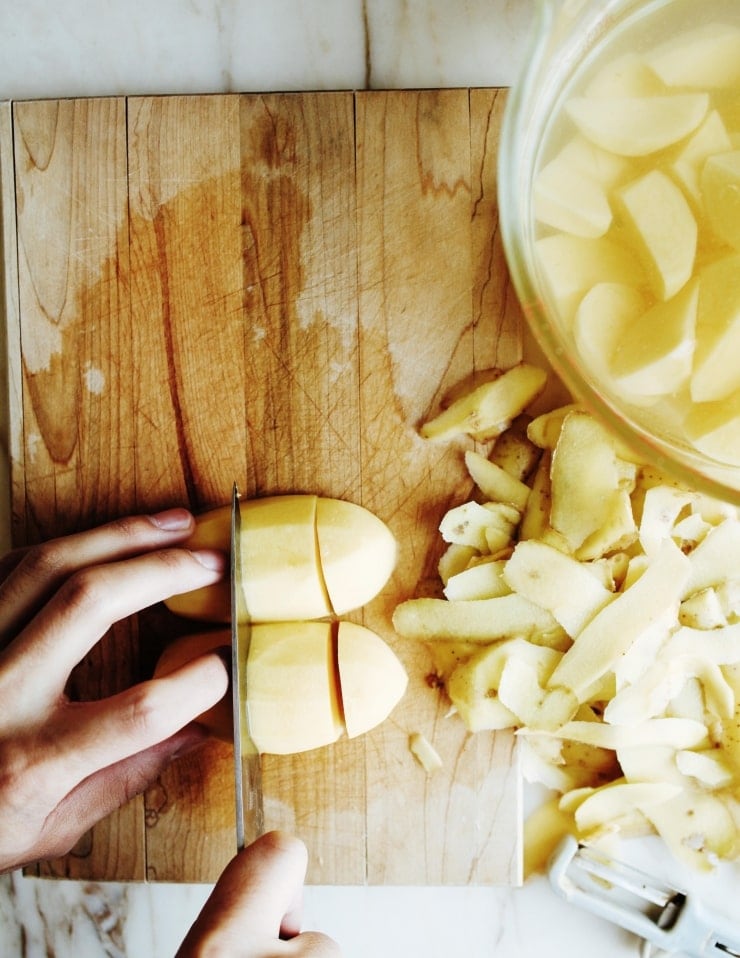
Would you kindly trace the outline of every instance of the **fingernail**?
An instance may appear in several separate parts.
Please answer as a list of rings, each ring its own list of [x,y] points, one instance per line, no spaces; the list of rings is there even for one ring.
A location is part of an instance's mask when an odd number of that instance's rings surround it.
[[[198,562],[206,568],[213,571],[223,572],[226,564],[226,556],[221,552],[214,550],[193,550],[192,555],[196,558]]]
[[[232,663],[233,659],[231,646],[220,646],[213,649],[213,652],[219,656],[223,663],[229,678],[229,685],[231,682],[231,677]]]
[[[173,508],[153,514],[149,516],[150,521],[158,528],[163,531],[179,531],[188,529],[191,525],[192,521],[192,516],[186,509],[180,508]]]

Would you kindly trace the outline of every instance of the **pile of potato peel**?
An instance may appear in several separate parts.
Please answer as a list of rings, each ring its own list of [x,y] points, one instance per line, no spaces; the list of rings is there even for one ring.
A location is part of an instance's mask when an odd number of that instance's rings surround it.
[[[470,731],[515,728],[525,777],[555,790],[556,798],[528,822],[528,839],[544,853],[566,829],[590,844],[608,842],[612,837],[657,832],[677,858],[702,871],[722,860],[740,860],[740,516],[736,508],[675,484],[650,465],[641,462],[584,409],[572,404],[530,419],[523,412],[543,387],[534,380],[531,391],[513,390],[508,407],[494,411],[498,429],[466,411],[459,432],[499,433],[487,457],[470,449],[464,455],[478,494],[447,512],[439,527],[447,546],[439,565],[444,598],[413,598],[397,606],[393,624],[399,635],[429,643],[440,681],[456,713]],[[454,412],[447,409],[444,438],[449,438]],[[426,434],[435,440],[433,421]]]

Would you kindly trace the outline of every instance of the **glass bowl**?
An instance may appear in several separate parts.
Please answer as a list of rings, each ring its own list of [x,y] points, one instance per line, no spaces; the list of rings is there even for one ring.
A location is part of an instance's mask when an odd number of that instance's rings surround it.
[[[534,184],[553,123],[583,70],[597,69],[603,48],[611,45],[652,15],[669,19],[681,30],[705,24],[714,0],[699,4],[694,0],[538,0],[533,34],[521,76],[510,91],[503,122],[499,156],[499,213],[503,244],[511,277],[530,329],[554,369],[573,396],[600,418],[643,460],[654,464],[671,478],[701,492],[740,505],[740,465],[720,461],[698,451],[673,424],[658,415],[650,404],[630,403],[578,352],[570,326],[560,318],[537,252],[537,241],[542,235],[542,227],[535,218]],[[727,0],[715,0],[724,11],[729,7]],[[740,449],[735,460],[740,464]]]

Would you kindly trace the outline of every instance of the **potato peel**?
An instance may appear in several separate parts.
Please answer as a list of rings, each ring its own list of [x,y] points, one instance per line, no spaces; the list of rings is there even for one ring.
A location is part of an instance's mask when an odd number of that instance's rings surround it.
[[[438,657],[438,685],[454,704],[450,721],[463,721],[470,732],[513,727],[521,744],[524,775],[560,793],[560,802],[527,825],[528,874],[543,866],[542,849],[551,847],[556,833],[568,832],[590,842],[653,831],[660,834],[676,858],[704,871],[720,860],[739,860],[740,784],[740,531],[739,510],[678,486],[649,464],[637,462],[583,408],[573,405],[545,413],[530,422],[526,434],[541,455],[515,500],[521,519],[498,525],[507,546],[493,558],[484,535],[457,555],[456,576],[485,562],[497,561],[488,596],[483,575],[472,599],[410,599],[397,607],[393,623],[401,636],[434,645],[443,643],[449,654]],[[477,454],[466,456],[473,481],[480,480],[477,507],[496,510],[495,489],[510,509],[516,483],[508,483]],[[500,596],[502,581],[511,593]]]

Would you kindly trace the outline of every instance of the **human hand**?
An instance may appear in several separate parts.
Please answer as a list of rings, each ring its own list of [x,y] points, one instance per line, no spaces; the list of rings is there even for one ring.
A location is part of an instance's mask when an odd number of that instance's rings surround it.
[[[340,950],[333,940],[318,932],[300,932],[303,881],[305,877],[307,857],[306,848],[299,840],[280,832],[271,832],[264,835],[233,859],[226,868],[200,914],[179,949],[176,958],[203,958],[213,955],[231,958],[341,958]]]
[[[126,518],[95,529],[8,554],[0,563],[0,872],[66,853],[94,823],[145,789],[172,759],[205,739],[206,731],[192,721],[226,694],[228,670],[217,654],[204,655],[165,677],[149,680],[101,701],[69,702],[64,691],[70,672],[114,623],[173,594],[213,583],[222,577],[226,557],[211,551],[193,552],[176,547],[193,532],[194,518],[184,509],[172,509],[157,515]]]

